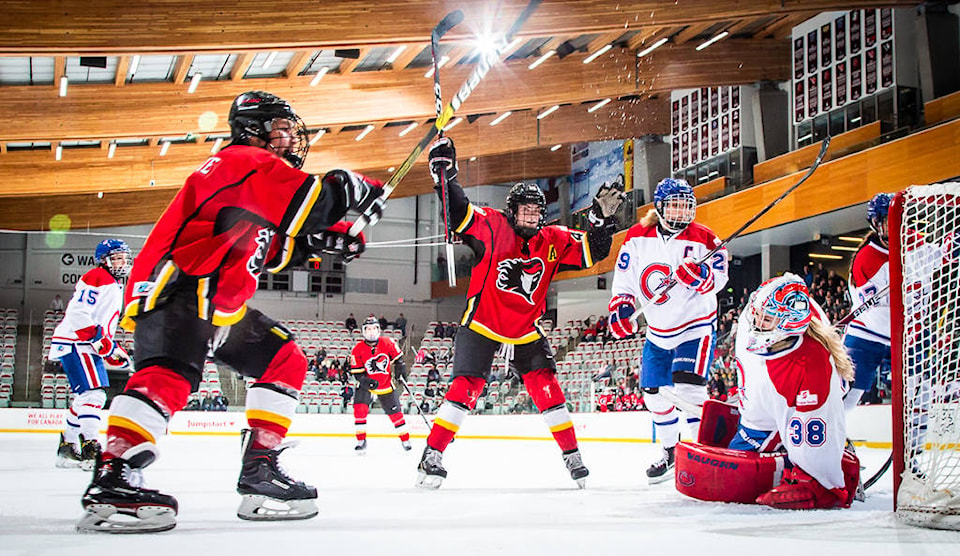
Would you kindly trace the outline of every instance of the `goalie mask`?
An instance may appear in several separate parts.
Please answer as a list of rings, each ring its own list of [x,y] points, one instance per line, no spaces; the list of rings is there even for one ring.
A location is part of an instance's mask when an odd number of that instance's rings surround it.
[[[876,233],[883,245],[886,246],[888,241],[888,212],[894,195],[886,193],[881,193],[876,195],[868,202],[867,209],[867,217],[871,230]]]
[[[103,267],[115,278],[119,280],[126,277],[129,273],[132,261],[131,251],[127,243],[119,239],[105,239],[99,243],[95,249],[95,261],[98,265]]]
[[[234,144],[251,144],[250,139],[255,138],[264,143],[263,147],[288,161],[294,167],[301,168],[309,149],[309,143],[305,124],[297,115],[286,101],[274,95],[261,91],[250,91],[237,96],[231,107],[228,119],[231,130],[231,139]]]
[[[361,327],[362,336],[365,341],[372,344],[377,342],[379,340],[381,333],[381,328],[378,320],[375,317],[371,316],[364,320]]]
[[[544,194],[537,184],[520,182],[512,187],[507,197],[507,209],[505,214],[510,224],[519,236],[528,240],[538,233],[545,223],[546,202]]]
[[[677,233],[683,230],[694,220],[696,212],[696,199],[692,187],[683,179],[666,178],[659,182],[654,193],[654,207],[662,228],[669,233]]]
[[[747,350],[753,352],[766,353],[772,345],[790,337],[804,335],[813,317],[810,295],[804,282],[796,275],[787,272],[784,275],[765,281],[751,297],[749,305],[749,318],[751,337]]]

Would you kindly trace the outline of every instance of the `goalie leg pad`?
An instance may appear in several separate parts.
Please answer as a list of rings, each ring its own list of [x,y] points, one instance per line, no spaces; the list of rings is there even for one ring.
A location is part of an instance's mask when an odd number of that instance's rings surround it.
[[[702,445],[694,443],[681,442],[676,445],[675,457],[677,490],[684,495],[701,500],[753,504],[759,496],[780,483],[783,475],[785,458],[784,454],[764,454]]]
[[[701,423],[697,442],[701,445],[726,448],[737,433],[740,413],[737,407],[717,400],[709,399],[703,403]]]

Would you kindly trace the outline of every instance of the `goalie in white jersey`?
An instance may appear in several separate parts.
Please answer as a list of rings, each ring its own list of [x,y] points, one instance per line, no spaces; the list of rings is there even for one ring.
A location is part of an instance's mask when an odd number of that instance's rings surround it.
[[[106,389],[109,383],[104,361],[114,368],[130,368],[129,357],[114,340],[123,300],[123,285],[120,280],[127,276],[131,266],[131,250],[124,241],[117,239],[105,239],[96,246],[94,259],[98,266],[85,273],[77,282],[74,294],[67,306],[63,319],[54,331],[48,356],[50,360],[59,360],[68,378],[71,390],[76,395],[67,414],[65,429],[61,435],[58,451],[57,467],[80,467],[90,471],[100,450],[98,439],[100,425],[100,413],[106,401]]]
[[[696,202],[692,187],[683,180],[668,178],[659,183],[654,194],[654,208],[629,230],[618,254],[609,307],[609,328],[618,340],[637,333],[636,309],[656,298],[643,312],[647,322],[646,339],[642,355],[640,385],[664,449],[662,457],[646,471],[650,484],[671,480],[674,466],[674,447],[679,440],[681,415],[674,403],[688,409],[684,416],[693,437],[697,437],[700,419],[699,408],[707,398],[707,380],[713,357],[717,316],[717,293],[728,282],[728,254],[724,247],[702,263],[696,263],[721,242],[709,228],[694,222]],[[672,279],[681,285],[660,296],[662,289]]]
[[[849,507],[859,487],[859,463],[852,453],[845,451],[846,435],[845,413],[843,405],[844,381],[852,379],[853,367],[838,337],[798,276],[789,273],[762,283],[740,315],[736,331],[736,353],[741,385],[739,426],[718,427],[713,417],[717,405],[726,409],[721,418],[736,423],[736,409],[711,400],[706,409],[699,443],[681,443],[678,448],[677,487],[682,494],[705,500],[762,504],[781,509],[801,509]],[[736,433],[725,437],[722,430]]]

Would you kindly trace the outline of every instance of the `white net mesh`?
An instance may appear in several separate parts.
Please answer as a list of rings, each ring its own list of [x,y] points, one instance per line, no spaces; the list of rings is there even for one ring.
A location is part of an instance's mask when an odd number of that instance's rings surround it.
[[[902,269],[901,291],[903,298],[901,360],[902,413],[903,427],[902,482],[897,493],[897,515],[906,522],[926,527],[960,529],[960,381],[960,238],[956,234],[960,213],[960,183],[912,187],[904,192],[902,220],[899,230],[890,230],[900,238],[899,258]]]

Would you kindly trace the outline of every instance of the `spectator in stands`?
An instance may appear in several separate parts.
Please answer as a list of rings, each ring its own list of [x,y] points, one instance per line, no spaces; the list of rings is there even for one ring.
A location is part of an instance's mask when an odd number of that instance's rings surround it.
[[[318,365],[316,359],[309,361],[308,372],[308,377],[311,373],[318,381],[323,379],[323,374],[320,366]]]
[[[227,411],[229,404],[229,400],[219,391],[212,399],[212,411]]]
[[[407,332],[406,334],[407,320],[401,312],[395,322],[395,328],[401,331],[401,337],[406,338]]]
[[[378,319],[378,320],[381,330],[386,330],[389,323],[385,317],[382,313]]]
[[[200,403],[197,397],[191,396],[186,405],[184,409],[191,411],[197,411],[201,410]]]
[[[342,398],[342,406],[345,411],[354,395],[355,391],[354,387],[350,383],[349,381],[345,381],[341,390],[340,394]]]
[[[211,396],[204,396],[201,401],[200,405],[201,411],[213,411],[213,402]]]
[[[357,328],[357,322],[353,314],[354,313],[350,313],[344,323],[345,328],[351,331]]]
[[[50,304],[50,309],[60,312],[64,311],[65,307],[64,303],[59,294],[56,294],[52,300]]]
[[[341,380],[339,366],[336,360],[325,360],[321,368],[321,369],[326,380],[333,382]]]
[[[804,282],[808,288],[812,287],[813,279],[814,279],[812,267],[808,264],[803,266],[803,270],[802,274]]]
[[[432,364],[427,364],[427,382],[436,382],[440,381],[441,377],[440,373],[436,366]]]

